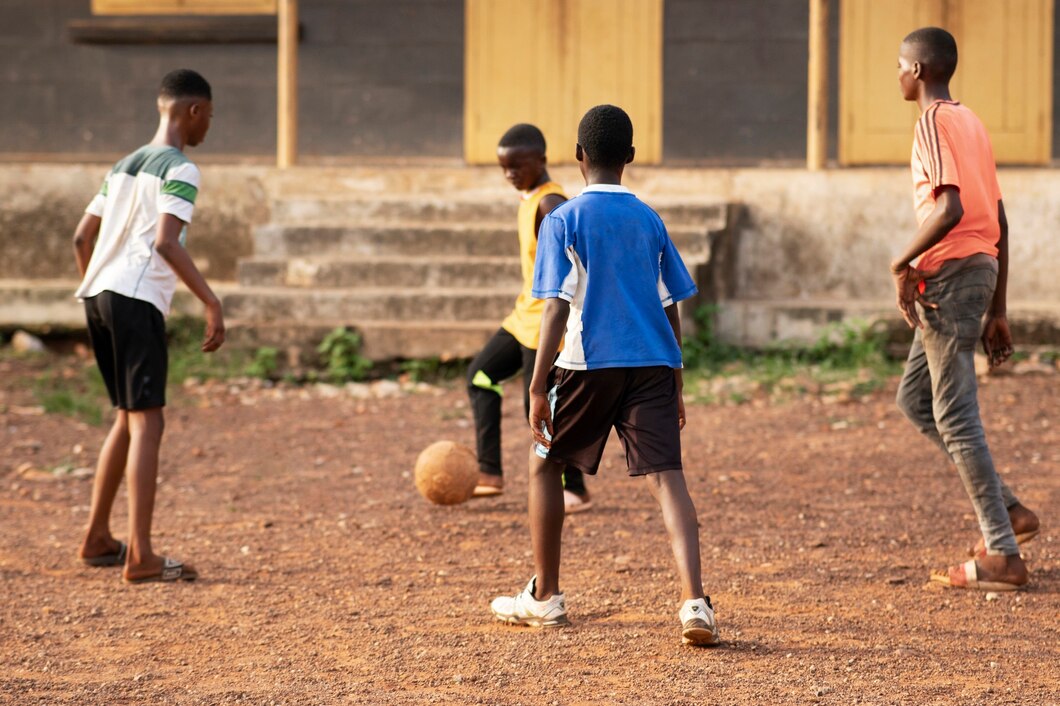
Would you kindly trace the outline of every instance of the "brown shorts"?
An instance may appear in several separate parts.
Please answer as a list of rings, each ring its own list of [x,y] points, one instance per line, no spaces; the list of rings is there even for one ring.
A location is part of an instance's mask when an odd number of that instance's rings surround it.
[[[553,409],[553,440],[547,455],[548,460],[570,466],[589,474],[596,474],[611,428],[615,428],[625,449],[629,475],[642,475],[654,472],[682,469],[677,386],[673,368],[661,366],[638,368],[610,368],[582,371],[553,368],[550,374],[549,396]]]

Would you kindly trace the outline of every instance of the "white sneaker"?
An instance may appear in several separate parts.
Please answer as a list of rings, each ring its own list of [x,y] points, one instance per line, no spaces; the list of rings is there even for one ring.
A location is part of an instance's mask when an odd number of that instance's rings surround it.
[[[709,597],[685,601],[678,614],[682,624],[682,643],[691,645],[700,646],[714,645],[719,641],[720,633],[715,618],[713,607]]]
[[[493,600],[490,607],[493,614],[497,619],[511,624],[543,628],[562,627],[570,625],[566,613],[564,593],[556,593],[544,601],[538,601],[533,597],[537,576],[533,576],[523,591],[514,596],[501,596]]]

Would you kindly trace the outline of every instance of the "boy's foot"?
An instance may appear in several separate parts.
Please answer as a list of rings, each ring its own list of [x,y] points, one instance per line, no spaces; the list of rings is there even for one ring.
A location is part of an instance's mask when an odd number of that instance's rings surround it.
[[[682,643],[695,646],[708,646],[717,644],[720,638],[720,633],[709,597],[685,601],[679,612],[679,616],[682,623]]]
[[[1024,506],[1018,504],[1008,509],[1009,517],[1017,543],[1021,545],[1035,538],[1040,533],[1040,522],[1037,515]],[[976,545],[968,551],[968,555],[975,558],[980,558],[986,556],[985,542],[981,536]]]
[[[959,565],[950,567],[944,571],[933,571],[929,580],[951,588],[959,588],[993,592],[1014,591],[1022,588],[1028,583],[1028,574],[1025,566],[1019,556],[996,556],[990,555],[977,560],[973,559]]]
[[[589,510],[593,507],[588,491],[577,493],[570,490],[564,489],[564,504],[566,514],[572,514]]]
[[[111,539],[105,542],[97,543],[91,547],[87,539],[80,552],[80,557],[83,564],[93,567],[110,567],[119,566],[125,563],[128,547],[124,542]]]
[[[502,476],[480,472],[476,486],[471,497],[487,497],[499,495],[503,493],[503,480]]]
[[[198,577],[198,573],[191,565],[166,557],[158,557],[158,563],[152,566],[145,566],[132,569],[128,566],[123,572],[123,581],[130,584],[156,582],[195,581]]]
[[[565,627],[571,625],[566,614],[564,593],[556,593],[541,602],[534,598],[536,575],[520,593],[514,596],[502,596],[493,600],[490,607],[493,614],[497,619],[510,624],[544,628]]]

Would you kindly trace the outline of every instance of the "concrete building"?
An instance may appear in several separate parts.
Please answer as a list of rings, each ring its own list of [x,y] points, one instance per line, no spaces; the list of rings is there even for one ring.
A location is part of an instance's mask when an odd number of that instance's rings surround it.
[[[222,281],[236,318],[285,330],[294,319],[327,326],[340,321],[386,332],[401,318],[426,331],[425,312],[376,296],[385,282],[366,283],[365,272],[406,272],[403,287],[443,288],[452,321],[432,321],[439,334],[414,351],[398,333],[378,333],[376,354],[466,354],[502,314],[514,283],[507,274],[489,278],[414,262],[438,249],[472,258],[504,258],[515,245],[474,246],[514,231],[514,202],[491,162],[496,137],[513,121],[533,121],[546,129],[552,163],[570,162],[576,121],[587,106],[606,101],[626,106],[635,122],[639,158],[629,178],[643,197],[669,212],[704,280],[705,298],[720,300],[720,330],[733,341],[757,345],[783,338],[814,336],[824,322],[889,311],[891,294],[886,262],[914,230],[907,162],[915,110],[902,102],[894,82],[894,58],[902,35],[920,25],[941,23],[956,34],[962,50],[954,94],[981,114],[993,133],[1012,232],[1011,307],[1044,341],[1055,335],[1060,293],[1052,235],[1060,208],[1060,181],[1053,166],[1060,147],[1053,111],[1056,21],[1052,0],[887,0],[301,0],[298,4],[296,168],[277,170],[277,70],[277,0],[8,0],[0,6],[0,88],[4,128],[0,135],[0,291],[0,325],[76,324],[79,310],[67,295],[76,276],[67,239],[108,164],[150,137],[154,125],[153,96],[160,75],[177,66],[199,69],[214,84],[216,116],[209,140],[192,155],[204,168],[204,186],[189,249],[213,280]],[[574,193],[581,186],[575,168],[560,166],[554,174]],[[807,170],[808,147],[827,158],[827,169]],[[827,18],[814,30],[810,8]],[[459,341],[442,334],[463,327]]]

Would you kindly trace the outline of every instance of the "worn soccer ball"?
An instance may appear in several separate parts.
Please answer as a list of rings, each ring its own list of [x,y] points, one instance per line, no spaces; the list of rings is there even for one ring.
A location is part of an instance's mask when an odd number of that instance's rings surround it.
[[[474,452],[469,448],[451,441],[439,441],[430,445],[420,453],[415,466],[414,477],[416,488],[430,502],[441,505],[453,505],[467,501],[472,495],[478,479],[478,465]]]

